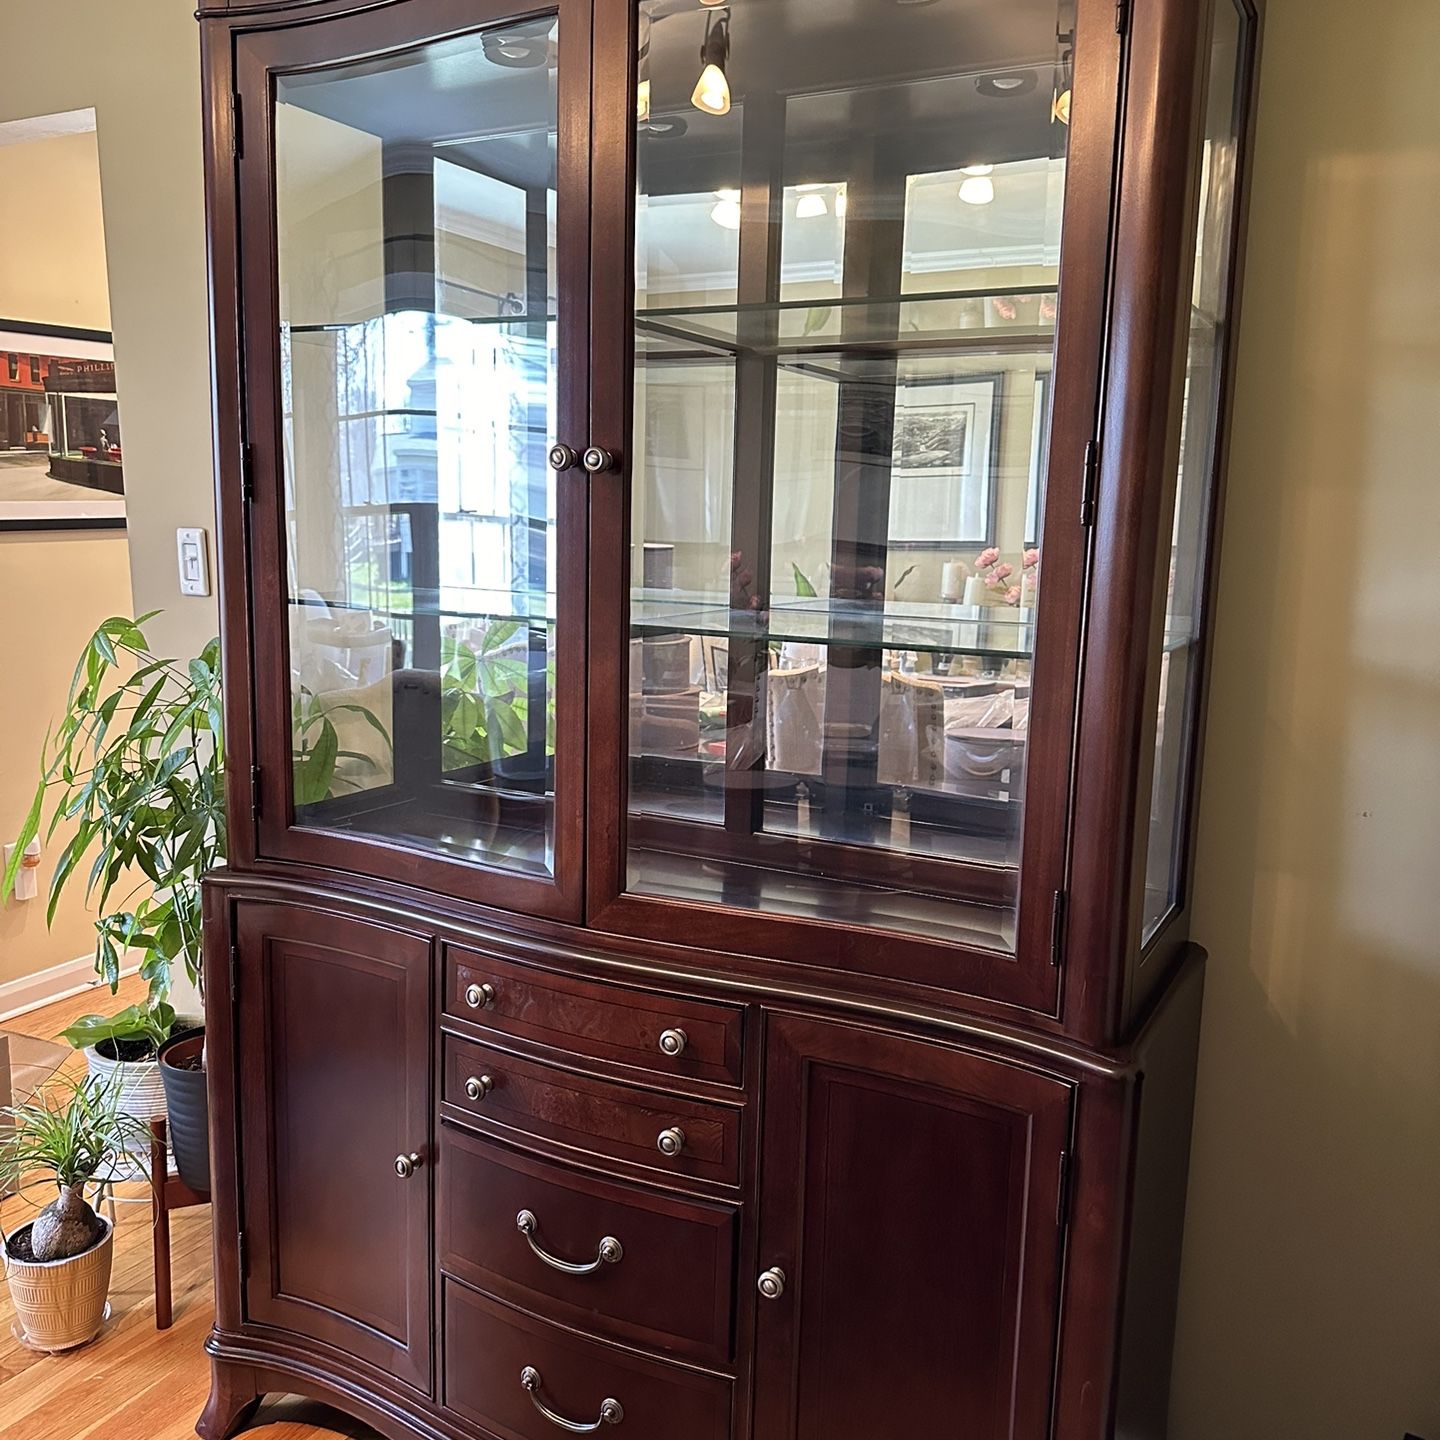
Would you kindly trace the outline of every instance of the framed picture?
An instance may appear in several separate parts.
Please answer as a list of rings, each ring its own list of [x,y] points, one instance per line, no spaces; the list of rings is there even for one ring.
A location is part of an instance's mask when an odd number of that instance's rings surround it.
[[[707,637],[704,641],[705,663],[705,682],[707,690],[716,693],[724,693],[728,690],[729,650],[727,641]]]
[[[119,528],[125,525],[123,451],[111,337],[108,332],[44,327],[0,319],[0,530]]]
[[[999,374],[949,376],[903,380],[897,388],[890,493],[889,537],[891,545],[936,548],[988,544],[992,536],[999,437],[998,417],[1003,376]]]
[[[1034,385],[1034,405],[1025,530],[1025,547],[1030,548],[1038,546],[1041,527],[1044,487],[1048,463],[1051,423],[1051,372],[1045,371],[1036,373]]]

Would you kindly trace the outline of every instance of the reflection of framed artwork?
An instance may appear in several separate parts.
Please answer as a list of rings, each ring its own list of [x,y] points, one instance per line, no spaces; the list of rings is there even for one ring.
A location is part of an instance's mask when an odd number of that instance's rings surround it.
[[[889,539],[892,545],[948,547],[988,543],[992,535],[1002,376],[998,374],[948,376],[902,380],[897,388],[890,493]]]
[[[111,336],[105,332],[43,327],[0,319],[0,531],[123,527],[125,520],[122,449]]]
[[[1029,548],[1039,545],[1044,484],[1048,462],[1051,425],[1051,372],[1036,373],[1034,387],[1034,405],[1025,530],[1025,546]]]

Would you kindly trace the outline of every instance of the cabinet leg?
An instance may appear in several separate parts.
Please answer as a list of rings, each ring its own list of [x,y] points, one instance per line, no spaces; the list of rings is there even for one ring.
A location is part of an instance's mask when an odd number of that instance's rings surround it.
[[[201,1440],[227,1440],[246,1426],[263,1395],[257,1389],[255,1375],[246,1367],[234,1366],[212,1359],[212,1386],[206,1406],[194,1429]]]

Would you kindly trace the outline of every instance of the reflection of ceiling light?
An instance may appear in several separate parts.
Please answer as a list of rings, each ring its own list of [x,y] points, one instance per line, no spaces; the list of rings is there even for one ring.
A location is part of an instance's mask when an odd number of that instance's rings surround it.
[[[710,211],[710,217],[715,224],[730,230],[739,230],[741,222],[741,208],[738,200],[720,199]]]
[[[992,203],[995,197],[994,183],[986,176],[972,176],[964,181],[959,188],[959,198],[966,203],[978,206]]]
[[[482,49],[485,56],[491,63],[507,68],[536,68],[546,64],[550,51],[550,39],[548,34],[531,35],[526,33],[489,31],[482,34]]]
[[[982,177],[992,175],[994,168],[993,164],[983,163],[962,167],[962,173],[967,176]]]
[[[819,193],[812,192],[800,195],[797,203],[796,214],[797,218],[814,218],[828,214],[828,208],[824,195]]]
[[[1069,126],[1071,117],[1072,91],[1067,88],[1056,95],[1052,105],[1052,119],[1060,123]]]
[[[701,49],[702,70],[690,100],[696,108],[710,115],[727,115],[731,107],[731,95],[729,83],[724,68],[729,56],[729,30],[726,15],[707,17],[705,36]]]
[[[977,90],[980,94],[989,98],[1012,98],[1029,94],[1037,89],[1039,77],[1034,70],[995,75],[980,76],[975,82]]]
[[[713,192],[717,199],[737,204],[741,201],[742,195],[740,190],[733,188],[720,188]]]
[[[688,129],[688,122],[681,116],[652,118],[639,127],[641,132],[653,138],[675,138],[684,135]]]
[[[637,120],[642,123],[647,122],[650,118],[651,81],[647,78],[639,81],[637,88]]]

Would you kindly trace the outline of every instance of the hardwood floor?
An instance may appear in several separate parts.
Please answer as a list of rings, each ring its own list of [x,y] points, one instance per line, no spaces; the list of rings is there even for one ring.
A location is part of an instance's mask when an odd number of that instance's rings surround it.
[[[45,1356],[26,1349],[12,1335],[13,1314],[7,1290],[0,1296],[0,1435],[9,1440],[189,1440],[209,1389],[209,1364],[202,1347],[213,1317],[209,1207],[179,1211],[171,1215],[175,1325],[167,1332],[155,1331],[149,1197],[144,1186],[127,1186],[117,1207],[115,1261],[110,1298],[112,1317],[93,1344],[65,1355]],[[379,1440],[370,1429],[313,1402],[287,1397],[268,1402],[246,1434],[260,1440],[308,1440],[345,1435],[353,1440]],[[50,1039],[78,1015],[132,1003],[144,994],[138,980],[127,980],[116,998],[95,990],[6,1022],[4,1028]],[[0,1203],[0,1222],[8,1229],[30,1217],[39,1201],[33,1191]],[[79,1055],[66,1062],[66,1069],[84,1070]]]

